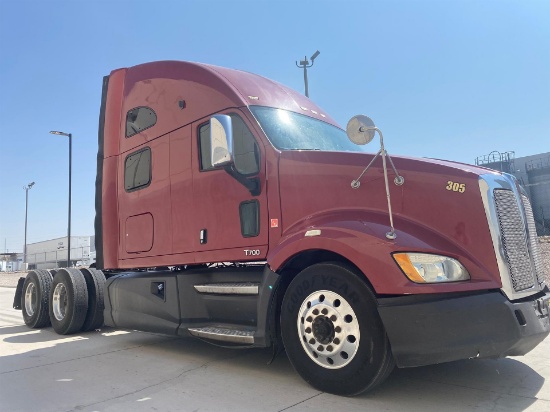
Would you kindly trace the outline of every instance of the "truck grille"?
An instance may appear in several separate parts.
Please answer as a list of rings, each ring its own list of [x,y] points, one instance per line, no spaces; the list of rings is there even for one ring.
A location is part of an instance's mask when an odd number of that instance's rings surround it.
[[[522,199],[525,211],[529,237],[531,253],[533,260],[536,274],[539,285],[543,282],[543,267],[542,256],[540,250],[539,242],[537,236],[536,228],[533,214],[531,204],[527,196],[522,195]]]
[[[515,193],[509,190],[496,189],[494,192],[494,198],[502,239],[502,243],[507,264],[510,272],[512,284],[514,291],[519,292],[531,288],[535,285],[535,281],[532,271],[531,258],[529,253],[527,233],[522,212],[519,207]],[[531,242],[531,245],[537,241],[536,238]],[[526,209],[531,210],[530,204]],[[540,262],[540,252],[538,256]]]

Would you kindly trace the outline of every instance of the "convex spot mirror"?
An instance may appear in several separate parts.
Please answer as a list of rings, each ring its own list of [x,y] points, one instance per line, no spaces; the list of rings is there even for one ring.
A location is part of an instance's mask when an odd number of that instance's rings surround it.
[[[349,139],[354,143],[358,145],[364,145],[372,141],[375,136],[375,131],[376,127],[373,121],[368,116],[362,115],[356,115],[350,119],[347,125],[346,132]]]
[[[232,120],[229,115],[214,115],[210,120],[210,133],[211,155],[211,163],[213,167],[217,167],[231,165],[234,159],[233,152]]]

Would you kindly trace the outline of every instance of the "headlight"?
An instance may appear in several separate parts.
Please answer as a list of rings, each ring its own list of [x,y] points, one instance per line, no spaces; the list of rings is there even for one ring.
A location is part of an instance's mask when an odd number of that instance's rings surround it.
[[[455,259],[445,256],[421,253],[396,253],[392,256],[401,269],[410,280],[416,283],[428,283],[451,282],[469,280],[470,275],[460,262]]]

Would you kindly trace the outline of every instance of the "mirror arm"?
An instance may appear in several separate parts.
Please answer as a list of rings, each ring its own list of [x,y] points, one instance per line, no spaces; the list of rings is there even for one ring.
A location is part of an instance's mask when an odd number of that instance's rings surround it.
[[[256,178],[249,179],[245,177],[241,174],[235,169],[233,164],[224,167],[224,169],[228,174],[234,178],[240,183],[247,189],[249,190],[252,196],[257,196],[261,193],[260,181]]]
[[[361,178],[371,166],[378,157],[381,156],[383,165],[383,169],[385,188],[387,200],[389,218],[390,222],[390,231],[386,233],[386,238],[393,241],[397,237],[394,226],[392,209],[391,204],[390,190],[389,189],[387,167],[387,161],[389,162],[396,176],[394,182],[398,187],[404,183],[404,179],[397,171],[389,154],[384,147],[383,137],[382,133],[378,128],[361,126],[359,131],[363,133],[372,130],[379,133],[380,139],[380,149],[373,158],[357,179],[352,181],[351,186],[354,190],[360,188],[360,180]]]

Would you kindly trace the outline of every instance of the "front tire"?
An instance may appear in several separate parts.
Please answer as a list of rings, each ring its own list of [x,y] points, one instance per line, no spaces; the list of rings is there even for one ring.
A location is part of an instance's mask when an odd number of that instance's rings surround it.
[[[88,292],[85,279],[83,275],[79,270],[72,268],[65,268],[57,271],[53,280],[50,294],[49,315],[52,326],[57,333],[63,335],[71,334],[79,331],[82,327],[86,318],[88,306]]]
[[[352,270],[337,263],[322,263],[306,268],[293,279],[284,296],[281,313],[281,330],[284,344],[290,361],[302,378],[319,390],[339,395],[352,396],[373,388],[385,380],[395,365],[389,342],[378,313],[375,296],[367,284],[358,277]]]

